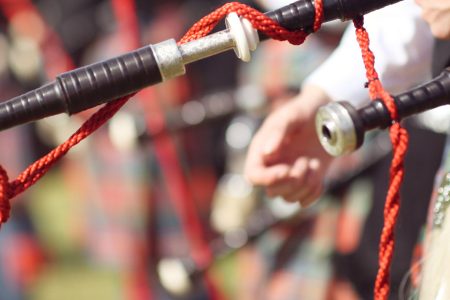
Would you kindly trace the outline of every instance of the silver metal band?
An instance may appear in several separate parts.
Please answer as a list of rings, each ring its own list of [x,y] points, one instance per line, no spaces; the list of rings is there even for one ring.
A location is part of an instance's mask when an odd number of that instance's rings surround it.
[[[183,60],[182,54],[175,40],[174,39],[170,39],[151,46],[153,50],[155,58],[159,67],[160,71],[163,81],[185,74],[186,72],[185,66]]]
[[[357,148],[357,136],[355,127],[352,119],[348,111],[343,106],[338,103],[331,103],[319,109],[316,116],[316,130],[321,144],[328,153],[334,156],[338,156],[350,153]]]

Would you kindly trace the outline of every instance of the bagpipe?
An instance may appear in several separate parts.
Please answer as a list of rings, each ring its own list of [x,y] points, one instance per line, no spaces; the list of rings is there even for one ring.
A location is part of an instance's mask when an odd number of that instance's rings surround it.
[[[437,77],[430,81],[408,91],[394,96],[393,98],[398,114],[398,120],[393,120],[386,105],[380,99],[376,99],[366,106],[357,109],[349,103],[344,101],[329,104],[319,109],[316,119],[316,127],[318,136],[321,143],[328,153],[335,156],[339,156],[353,152],[363,144],[365,133],[376,128],[386,128],[391,125],[394,121],[398,122],[408,117],[443,105],[450,104],[450,68],[447,68]]]
[[[249,21],[234,14],[230,14],[227,18],[227,25],[228,29],[215,33],[184,43],[178,43],[173,39],[152,45],[148,45],[142,48],[111,59],[77,69],[58,75],[55,80],[41,87],[0,104],[0,130],[61,113],[73,114],[136,92],[141,89],[184,74],[186,65],[223,52],[234,49],[238,57],[245,61],[250,60],[250,51],[256,49],[258,42],[269,38],[266,34],[253,28]],[[265,14],[270,19],[290,31],[312,32],[314,26],[315,8],[313,0],[302,0]],[[395,0],[375,0],[367,1],[345,0],[324,1],[323,10],[323,22],[335,20],[349,20],[385,6],[399,2]]]
[[[243,61],[249,61],[259,42],[269,39],[288,40],[296,45],[302,43],[308,34],[318,30],[321,23],[338,19],[343,20],[358,20],[362,16],[370,12],[398,2],[400,0],[324,0],[320,7],[315,0],[301,0],[263,15],[252,9],[235,3],[231,3],[202,19],[178,42],[172,39],[138,49],[110,59],[60,74],[50,83],[7,101],[0,103],[0,130],[6,129],[61,113],[74,114],[102,104],[109,103],[92,120],[86,127],[82,127],[80,134],[63,149],[64,153],[103,124],[127,101],[129,97],[145,87],[157,84],[185,74],[186,66],[209,57],[231,50]],[[394,119],[386,101],[376,100],[364,108],[356,109],[346,102],[334,103],[319,109],[317,116],[316,125],[319,138],[325,149],[332,155],[346,154],[360,147],[363,142],[365,132],[375,128],[385,128],[411,115],[433,108],[450,103],[450,70],[446,69],[441,75],[430,82],[409,91],[393,97],[394,104],[398,112]],[[19,187],[7,195],[14,196],[36,182],[48,168],[36,176],[24,177],[25,188]],[[265,225],[248,236],[252,238],[279,221],[270,217]],[[209,34],[221,18],[226,16],[226,29],[215,33]],[[208,265],[189,271],[190,275],[204,272]],[[228,246],[224,246],[219,252],[229,252]]]

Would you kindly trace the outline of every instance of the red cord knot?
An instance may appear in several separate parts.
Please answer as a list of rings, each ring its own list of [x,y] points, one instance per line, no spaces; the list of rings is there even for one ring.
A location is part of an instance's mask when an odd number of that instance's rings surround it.
[[[296,31],[289,31],[283,34],[283,38],[279,38],[276,36],[271,36],[272,38],[276,40],[283,41],[285,40],[289,42],[290,44],[295,45],[299,45],[303,44],[307,36],[307,35],[304,31],[298,30]]]
[[[375,78],[370,79],[364,83],[364,88],[366,88],[366,89],[370,87],[371,83],[375,81],[379,81],[379,78],[377,77]]]
[[[45,175],[47,171],[73,147],[95,131],[114,115],[134,94],[134,93],[107,104],[88,119],[69,139],[40,159],[35,162],[19,175],[19,177],[10,183],[6,172],[0,165],[0,224],[8,220],[10,213],[10,199],[23,192]],[[303,43],[308,34],[302,30],[290,31],[282,27],[276,22],[257,10],[241,3],[233,2],[225,5],[215,11],[204,17],[192,26],[191,28],[178,43],[181,44],[206,36],[217,24],[221,19],[231,12],[235,12],[240,16],[249,20],[255,28],[270,37],[277,40],[286,40],[293,44],[298,45]],[[319,29],[323,18],[323,9],[322,0],[315,0],[316,12],[314,24],[314,30]]]
[[[271,38],[280,41],[287,41],[294,45],[299,45],[303,43],[308,35],[308,33],[302,30],[295,30],[291,31],[281,26],[275,21],[268,17],[264,14],[253,8],[244,4],[237,2],[231,2],[224,5],[208,15],[204,17],[194,24],[178,43],[183,44],[205,36],[218,24],[218,22],[228,14],[235,11],[240,17],[245,18],[252,24],[254,28]],[[313,27],[314,31],[318,30],[320,28],[323,18],[323,7],[322,0],[315,0],[315,18]]]
[[[9,180],[8,176],[6,172],[3,168],[4,167],[0,166],[0,225],[8,221],[10,214],[11,207],[10,204],[11,192]]]

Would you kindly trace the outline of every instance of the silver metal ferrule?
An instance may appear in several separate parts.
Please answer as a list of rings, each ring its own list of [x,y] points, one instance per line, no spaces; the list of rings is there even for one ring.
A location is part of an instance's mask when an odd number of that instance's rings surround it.
[[[182,75],[186,74],[185,66],[183,60],[182,54],[175,40],[174,39],[170,39],[151,46],[162,77],[163,81]]]
[[[358,146],[357,141],[357,133],[352,119],[349,113],[345,108],[345,107],[338,103],[331,103],[318,109],[316,116],[316,129],[320,142],[324,148],[330,155],[339,156],[350,153],[357,149]]]
[[[235,50],[237,56],[242,60],[246,62],[250,61],[251,56],[250,52],[255,50],[259,42],[258,34],[256,30],[248,20],[240,18],[236,13],[230,13],[226,19],[227,29],[178,46],[175,40],[171,39],[151,46],[162,77],[163,81],[185,74],[185,65],[233,49]]]
[[[184,64],[188,64],[232,49],[235,47],[235,41],[233,37],[228,30],[224,30],[187,43],[182,45],[179,47]]]

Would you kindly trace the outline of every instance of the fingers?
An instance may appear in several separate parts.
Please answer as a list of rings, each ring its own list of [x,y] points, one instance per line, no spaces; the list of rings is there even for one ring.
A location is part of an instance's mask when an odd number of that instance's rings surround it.
[[[255,185],[266,187],[267,194],[272,197],[280,196],[290,202],[299,201],[304,208],[314,202],[322,192],[322,184],[323,172],[317,159],[309,159],[304,157],[299,159],[292,165],[284,164],[280,164],[268,167],[261,163],[256,163],[252,165],[247,165],[246,178]]]
[[[255,138],[261,145],[261,151],[262,159],[266,164],[270,165],[279,160],[282,155],[284,149],[284,145],[288,144],[292,138],[291,135],[297,129],[303,125],[303,121],[299,119],[293,110],[285,109],[291,107],[284,107],[286,108],[280,109],[269,118],[263,125]]]
[[[320,196],[323,190],[322,182],[320,180],[316,181],[315,180],[310,182],[301,188],[291,194],[284,196],[282,196],[286,201],[291,202],[299,202],[302,207],[307,207],[314,203]]]
[[[283,141],[274,134],[272,142],[267,135],[256,136],[248,152],[244,173],[247,180],[255,185],[265,187],[269,196],[280,196],[291,202],[298,201],[304,206],[310,205],[320,194],[322,190],[322,181],[328,158],[314,158],[300,154],[300,157],[293,161],[286,159],[286,154],[289,153],[289,144],[283,146]],[[284,159],[279,160],[275,159],[269,163],[268,156],[273,155],[274,151],[283,151]],[[265,144],[270,145],[264,148]],[[282,150],[272,150],[282,148]],[[271,148],[271,151],[266,150]]]
[[[279,159],[281,150],[282,148],[283,141],[285,137],[284,131],[285,130],[282,129],[278,130],[273,130],[272,135],[268,136],[266,141],[263,146],[262,151],[262,159],[265,163],[269,165],[273,162]]]
[[[271,114],[266,120],[255,136],[248,151],[244,171],[245,177],[253,184],[267,188],[268,193],[274,196],[281,196],[288,200],[299,201],[304,205],[310,204],[320,194],[324,172],[330,163],[331,159],[323,150],[315,137],[314,115],[315,109],[311,102],[297,101],[292,101]],[[322,101],[317,100],[312,102],[318,104]]]
[[[308,166],[309,160],[304,157],[298,159],[288,171],[285,177],[279,179],[277,183],[267,186],[267,192],[269,196],[281,196],[285,198],[293,194],[294,192],[297,193],[300,188],[305,186],[306,179],[308,171]]]
[[[271,167],[267,167],[260,165],[248,166],[248,171],[245,172],[245,176],[248,181],[255,185],[260,186],[271,186],[279,184],[285,180],[289,175],[290,165],[280,164]]]
[[[275,114],[268,118],[255,136],[248,150],[244,173],[246,178],[251,182],[256,185],[266,186],[276,184],[282,179],[287,177],[291,168],[290,161],[282,160],[281,157],[286,155],[290,151],[283,146],[290,140],[290,133],[295,125],[292,124],[291,117],[287,117],[283,114],[284,110],[280,110],[280,113]]]
[[[450,0],[414,0],[422,9],[422,17],[430,26],[430,28],[434,36],[440,39],[450,39]]]
[[[266,186],[268,195],[273,197],[280,196],[290,202],[294,202],[299,201],[303,207],[305,207],[311,204],[319,197],[322,192],[323,188],[322,180],[323,174],[319,161],[316,159],[308,159],[303,157],[297,160],[287,174],[286,178],[279,178],[278,183]]]

